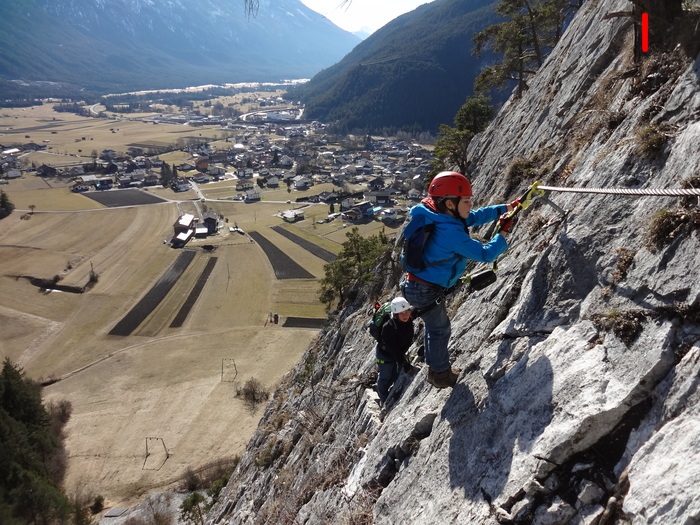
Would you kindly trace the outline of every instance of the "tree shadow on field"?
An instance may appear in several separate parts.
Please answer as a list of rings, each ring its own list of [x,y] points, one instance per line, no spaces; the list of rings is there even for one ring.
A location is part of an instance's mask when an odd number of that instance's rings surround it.
[[[553,412],[552,403],[553,372],[548,357],[541,356],[528,367],[530,357],[526,356],[501,379],[496,383],[482,403],[477,408],[474,397],[465,384],[461,382],[456,385],[442,412],[442,416],[449,421],[453,432],[449,447],[450,486],[463,488],[465,497],[471,500],[485,499],[489,502],[501,495],[510,475],[516,442],[521,452],[529,450],[551,421]]]

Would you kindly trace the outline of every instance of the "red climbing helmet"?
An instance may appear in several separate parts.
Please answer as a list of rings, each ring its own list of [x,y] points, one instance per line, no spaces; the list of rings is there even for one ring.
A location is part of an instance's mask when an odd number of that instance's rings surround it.
[[[472,196],[472,190],[469,180],[463,175],[457,172],[449,171],[444,171],[437,174],[431,182],[427,194],[431,197],[461,197]]]

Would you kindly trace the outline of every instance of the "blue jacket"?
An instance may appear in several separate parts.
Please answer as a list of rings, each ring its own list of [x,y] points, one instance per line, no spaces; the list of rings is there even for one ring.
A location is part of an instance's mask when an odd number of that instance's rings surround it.
[[[431,209],[422,202],[408,211],[410,220],[404,228],[404,233],[406,237],[412,223],[422,224],[427,223],[435,223],[435,229],[431,234],[423,253],[426,263],[449,259],[444,263],[428,267],[423,270],[412,273],[422,279],[446,288],[453,286],[462,275],[469,259],[481,262],[494,262],[508,247],[505,237],[497,233],[486,245],[471,238],[465,226],[465,222],[445,213],[439,213]],[[472,210],[466,220],[466,227],[477,226],[497,220],[500,215],[507,212],[507,205],[501,204]]]

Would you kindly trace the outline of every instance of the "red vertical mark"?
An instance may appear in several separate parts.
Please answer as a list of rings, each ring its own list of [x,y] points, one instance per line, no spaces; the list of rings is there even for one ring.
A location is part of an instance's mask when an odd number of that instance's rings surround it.
[[[642,52],[648,52],[648,28],[649,30],[648,23],[648,13],[642,13],[641,17],[642,27],[641,25],[642,30],[641,37],[641,48]]]

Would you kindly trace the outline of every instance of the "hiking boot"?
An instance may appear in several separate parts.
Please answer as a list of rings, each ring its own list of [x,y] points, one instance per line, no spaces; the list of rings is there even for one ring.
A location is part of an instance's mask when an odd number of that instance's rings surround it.
[[[461,371],[460,369],[454,369],[450,368],[443,372],[436,373],[431,369],[429,369],[427,377],[427,382],[439,389],[449,387],[454,387]]]

